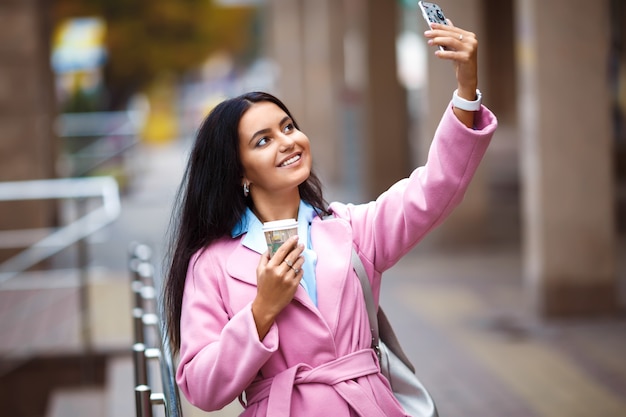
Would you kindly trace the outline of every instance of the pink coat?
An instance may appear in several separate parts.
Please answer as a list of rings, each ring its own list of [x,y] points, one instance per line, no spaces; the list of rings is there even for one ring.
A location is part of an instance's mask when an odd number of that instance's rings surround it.
[[[428,163],[394,185],[374,202],[360,205],[330,204],[335,217],[325,220],[314,218],[311,228],[312,245],[318,257],[316,273],[318,302],[317,309],[301,286],[294,299],[279,316],[264,339],[259,341],[250,306],[256,294],[256,268],[261,255],[241,245],[241,238],[224,237],[193,257],[186,280],[181,319],[181,345],[177,381],[183,393],[191,403],[204,410],[217,410],[228,404],[245,391],[247,407],[241,416],[324,416],[396,417],[406,416],[379,370],[378,361],[370,346],[371,337],[360,283],[351,266],[351,248],[355,247],[366,268],[377,303],[382,272],[390,268],[458,205],[486,150],[497,124],[495,117],[486,107],[476,114],[476,130],[467,129],[455,118],[450,106],[445,112],[430,149]]]

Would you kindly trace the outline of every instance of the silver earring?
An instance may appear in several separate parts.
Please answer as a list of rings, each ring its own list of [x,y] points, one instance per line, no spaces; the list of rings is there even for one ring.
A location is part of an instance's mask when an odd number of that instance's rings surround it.
[[[243,186],[243,191],[244,197],[246,197],[248,196],[250,191],[248,183],[244,183]]]

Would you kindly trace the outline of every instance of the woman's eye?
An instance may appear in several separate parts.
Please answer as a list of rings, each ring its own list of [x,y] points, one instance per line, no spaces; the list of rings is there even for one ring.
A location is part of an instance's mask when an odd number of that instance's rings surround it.
[[[259,139],[256,144],[257,148],[259,146],[263,146],[268,142],[268,138],[267,137],[263,137]]]
[[[283,131],[286,133],[287,133],[295,129],[293,123],[289,123],[284,127]]]

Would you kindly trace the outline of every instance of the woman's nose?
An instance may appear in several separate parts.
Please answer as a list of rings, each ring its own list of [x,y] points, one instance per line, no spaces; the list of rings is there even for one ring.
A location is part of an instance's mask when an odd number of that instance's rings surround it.
[[[289,135],[283,134],[281,133],[279,137],[280,145],[279,151],[284,152],[291,150],[294,146],[295,144],[295,140]]]

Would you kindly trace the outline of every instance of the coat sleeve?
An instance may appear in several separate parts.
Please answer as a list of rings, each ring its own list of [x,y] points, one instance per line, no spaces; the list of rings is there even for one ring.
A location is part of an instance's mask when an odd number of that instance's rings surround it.
[[[497,125],[496,117],[484,106],[476,113],[474,129],[469,129],[455,117],[450,103],[445,112],[433,138],[425,165],[414,170],[409,177],[398,182],[372,202],[366,204],[356,205],[331,204],[331,209],[336,216],[344,218],[351,223],[354,241],[361,256],[372,265],[375,271],[382,272],[392,266],[428,233],[443,221],[462,200],[465,192],[485,153]]]
[[[278,348],[278,327],[274,324],[263,340],[259,340],[250,304],[230,318],[223,301],[217,276],[218,271],[212,267],[217,262],[210,262],[208,258],[210,249],[199,256],[192,258],[186,279],[181,317],[181,343],[179,363],[176,375],[178,385],[189,402],[195,406],[206,411],[218,410],[229,404],[241,394],[257,375],[261,367]]]

